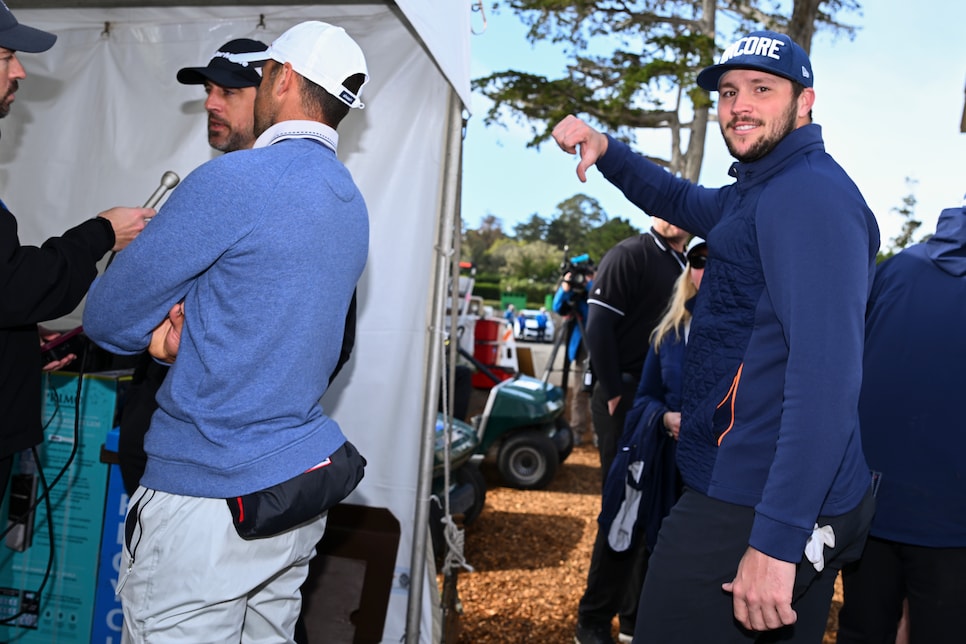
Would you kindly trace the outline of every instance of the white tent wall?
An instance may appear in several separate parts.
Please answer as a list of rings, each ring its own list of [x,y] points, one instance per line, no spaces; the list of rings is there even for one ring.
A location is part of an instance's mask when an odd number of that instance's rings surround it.
[[[139,205],[155,190],[164,171],[173,170],[183,177],[214,154],[207,145],[202,87],[179,85],[174,77],[179,67],[204,64],[219,45],[232,38],[250,37],[269,42],[294,23],[316,18],[344,26],[366,52],[371,78],[362,95],[367,108],[351,112],[340,128],[339,157],[346,163],[364,194],[370,211],[371,235],[368,265],[359,286],[359,314],[356,347],[349,365],[322,402],[369,461],[365,478],[349,502],[389,509],[403,526],[383,642],[418,641],[406,630],[411,578],[426,580],[412,595],[423,599],[416,607],[421,642],[432,641],[432,577],[412,574],[414,527],[421,449],[437,386],[426,377],[430,357],[438,352],[431,342],[432,296],[441,272],[434,249],[455,213],[453,159],[458,159],[460,111],[468,97],[469,2],[416,0],[346,4],[111,8],[35,8],[58,2],[9,2],[20,22],[58,33],[58,43],[48,53],[20,55],[27,72],[9,117],[0,122],[0,196],[18,217],[22,243],[36,244],[113,205]],[[77,312],[60,326],[80,323]]]

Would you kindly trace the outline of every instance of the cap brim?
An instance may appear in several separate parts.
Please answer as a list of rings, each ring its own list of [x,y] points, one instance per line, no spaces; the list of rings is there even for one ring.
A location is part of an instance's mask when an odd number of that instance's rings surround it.
[[[0,46],[10,50],[31,53],[39,53],[49,50],[54,44],[57,38],[55,34],[50,33],[21,24],[17,24],[12,27],[0,33]]]
[[[220,86],[230,88],[236,88],[257,87],[260,82],[237,73],[230,70],[207,67],[195,67],[191,68],[183,68],[177,72],[177,79],[180,83],[188,85],[199,85],[209,81]]]
[[[757,70],[795,82],[801,83],[801,80],[779,72],[770,67],[751,64],[725,64],[723,65],[714,65],[706,68],[699,73],[696,78],[696,82],[700,88],[710,91],[718,91],[718,87],[721,79],[727,72],[740,69],[753,70]]]

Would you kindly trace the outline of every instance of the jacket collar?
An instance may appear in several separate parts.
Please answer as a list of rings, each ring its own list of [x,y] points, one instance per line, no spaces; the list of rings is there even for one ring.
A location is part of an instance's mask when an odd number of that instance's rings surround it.
[[[334,129],[317,121],[303,120],[289,120],[274,124],[264,131],[256,140],[254,148],[266,147],[282,140],[296,138],[307,138],[319,142],[333,151],[337,151],[338,135]]]
[[[795,129],[781,140],[772,151],[762,158],[750,163],[733,162],[728,174],[736,179],[739,189],[745,189],[768,179],[785,168],[790,163],[802,155],[815,151],[824,152],[824,143],[822,137],[821,126],[813,123]]]

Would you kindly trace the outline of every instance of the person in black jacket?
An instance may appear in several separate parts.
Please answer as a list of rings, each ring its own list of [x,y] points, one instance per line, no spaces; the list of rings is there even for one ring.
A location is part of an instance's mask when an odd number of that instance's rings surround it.
[[[38,323],[68,314],[79,304],[97,273],[96,263],[109,251],[123,249],[144,227],[146,218],[153,216],[155,210],[147,208],[112,208],[45,242],[40,247],[20,245],[17,221],[7,206],[0,199],[0,419],[0,499],[5,494],[14,456],[17,452],[34,447],[43,440],[41,421],[41,371],[62,368],[70,357],[42,365]],[[0,119],[9,114],[20,81],[27,77],[17,52],[40,53],[52,47],[56,39],[55,35],[20,24],[6,6],[0,3]]]

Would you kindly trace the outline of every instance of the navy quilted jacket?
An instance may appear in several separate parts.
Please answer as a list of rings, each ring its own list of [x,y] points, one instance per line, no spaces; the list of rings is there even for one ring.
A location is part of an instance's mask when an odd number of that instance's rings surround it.
[[[856,507],[869,487],[870,477],[861,449],[857,409],[861,381],[865,310],[874,272],[879,235],[875,219],[852,180],[825,151],[819,126],[812,124],[793,130],[766,157],[751,163],[733,163],[730,173],[736,182],[718,189],[703,188],[671,175],[613,139],[596,167],[640,208],[706,239],[711,253],[698,298],[685,363],[681,435],[676,453],[684,484],[715,499],[756,508],[749,544],[772,557],[798,563],[818,515],[840,515]]]

